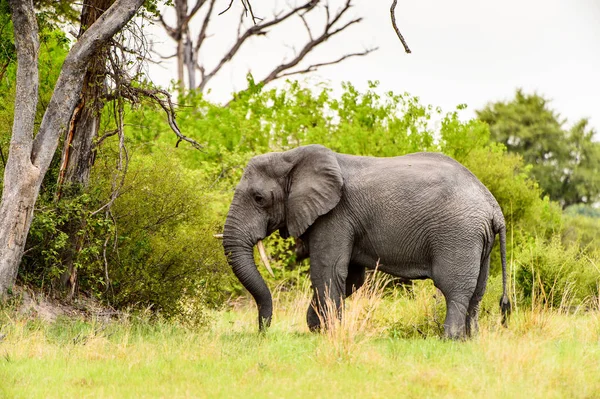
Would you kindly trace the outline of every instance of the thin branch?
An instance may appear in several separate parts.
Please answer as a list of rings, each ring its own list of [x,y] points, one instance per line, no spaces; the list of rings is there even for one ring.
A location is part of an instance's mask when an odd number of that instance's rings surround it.
[[[187,24],[205,3],[208,0],[197,0],[196,3],[192,9],[188,14],[186,18],[186,26]]]
[[[309,73],[315,71],[320,67],[332,65],[337,64],[349,58],[354,57],[361,56],[365,56],[379,49],[377,47],[375,48],[368,49],[362,52],[347,54],[333,61],[326,62],[314,64],[306,68],[301,70],[288,72],[278,75],[277,78],[281,78],[298,74],[302,74]]]
[[[406,53],[410,55],[411,51],[406,42],[398,27],[397,26],[395,14],[395,9],[397,4],[397,0],[393,0],[390,10],[391,19],[392,25],[405,50]]]
[[[163,27],[167,32],[167,33],[173,40],[177,40],[181,33],[179,27],[174,28],[167,24],[162,15],[159,15],[158,22],[160,22]]]
[[[130,92],[123,94],[126,98],[137,99],[140,95],[152,99],[164,110],[167,115],[169,125],[173,132],[177,135],[178,139],[176,146],[177,148],[181,141],[185,141],[191,144],[195,148],[199,150],[203,150],[203,146],[194,140],[182,134],[176,122],[176,115],[170,94],[166,91],[161,89],[146,89],[138,87],[133,87],[129,85],[127,90]],[[161,95],[165,97],[164,99],[160,97]]]
[[[274,68],[260,83],[266,84],[281,77],[310,72],[315,70],[319,66],[331,65],[342,61],[350,57],[357,56],[364,56],[376,50],[371,48],[360,53],[354,53],[343,56],[337,60],[318,64],[314,64],[303,70],[292,72],[283,73],[299,64],[311,51],[332,37],[342,32],[351,26],[362,21],[362,18],[352,19],[336,29],[335,26],[341,19],[344,14],[352,7],[351,0],[347,0],[344,6],[332,16],[331,15],[327,4],[325,7],[327,17],[325,27],[323,31],[319,36],[315,37],[310,32],[310,28],[307,24],[305,25],[309,31],[309,36],[311,39],[293,59]],[[304,16],[301,16],[301,17],[304,22]]]
[[[164,60],[173,58],[177,56],[179,54],[175,53],[173,54],[168,56],[164,56],[157,52],[158,51],[153,50],[152,52],[155,54],[157,54],[160,58]]]
[[[300,17],[307,31],[310,41],[314,41],[314,39],[312,33],[312,32],[304,15],[305,14],[301,14]]]
[[[197,55],[203,43],[207,36],[206,33],[209,23],[214,7],[216,0],[210,0],[209,8],[205,17],[200,31],[198,35],[198,39],[195,45],[194,49],[194,53]]]
[[[111,130],[105,133],[93,144],[93,148],[96,148],[100,146],[104,140],[108,138],[109,137],[111,137],[118,133],[118,130],[116,129],[112,130]]]
[[[314,8],[318,2],[318,0],[312,0],[290,10],[289,12],[264,23],[256,24],[244,32],[241,36],[238,33],[238,39],[230,49],[222,58],[219,62],[216,67],[212,69],[210,73],[205,73],[198,87],[199,91],[203,91],[210,79],[215,76],[224,65],[229,62],[238,51],[247,39],[254,36],[266,35],[266,29],[278,24],[288,19],[303,10],[310,10]],[[197,65],[198,70],[204,66]]]
[[[230,0],[230,2],[227,8],[222,11],[219,13],[218,14],[219,16],[225,13],[230,10],[233,4],[234,0]]]
[[[175,120],[175,113],[172,102],[171,97],[168,93],[163,90],[154,90],[154,94],[153,92],[147,93],[148,96],[155,99],[167,114],[168,120],[169,125],[178,137],[179,139],[174,147],[177,147],[181,141],[185,141],[191,144],[195,149],[202,150],[203,146],[198,143],[194,140],[189,138],[182,134]],[[158,96],[159,93],[165,95],[167,101],[161,100]]]
[[[252,21],[256,26],[257,20],[262,21],[263,19],[255,16],[253,10],[252,11],[252,6],[249,0],[241,0],[242,4],[243,4],[245,9],[249,10],[252,20]]]

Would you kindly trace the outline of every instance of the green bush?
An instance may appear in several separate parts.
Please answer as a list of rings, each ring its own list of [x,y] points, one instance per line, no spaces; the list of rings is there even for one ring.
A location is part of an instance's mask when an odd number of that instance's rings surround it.
[[[578,246],[583,250],[588,253],[600,252],[600,218],[596,218],[579,215],[570,215],[566,214],[564,217],[564,228],[562,232],[562,238],[564,243],[568,245],[574,245]]]
[[[43,195],[39,197],[36,206],[36,213],[30,229],[25,252],[20,269],[20,278],[22,282],[41,287],[56,287],[57,282],[70,265],[74,266],[81,277],[78,281],[79,288],[83,291],[101,296],[106,284],[102,256],[106,237],[113,233],[113,223],[102,214],[91,215],[95,210],[101,206],[99,199],[90,192],[59,201],[55,201],[53,195]]]
[[[221,287],[231,274],[225,260],[221,243],[212,236],[220,230],[220,214],[213,214],[214,204],[223,202],[222,194],[210,191],[206,176],[202,171],[186,169],[173,153],[173,149],[163,149],[162,156],[134,155],[120,195],[114,203],[111,211],[115,221],[116,239],[108,258],[110,283],[109,300],[117,307],[134,306],[151,307],[169,316],[184,313],[193,303],[186,303],[186,298],[200,296],[205,299],[204,304],[210,306],[220,305],[227,295]],[[95,176],[96,184],[107,186],[102,180],[106,176]]]
[[[600,263],[600,256],[595,259],[582,253],[578,246],[563,246],[559,235],[555,235],[549,241],[539,238],[531,239],[525,243],[521,244],[515,255],[515,279],[518,291],[527,302],[538,301],[554,308],[569,309],[574,306],[580,305],[591,299],[597,299],[599,294],[600,274],[598,267]]]

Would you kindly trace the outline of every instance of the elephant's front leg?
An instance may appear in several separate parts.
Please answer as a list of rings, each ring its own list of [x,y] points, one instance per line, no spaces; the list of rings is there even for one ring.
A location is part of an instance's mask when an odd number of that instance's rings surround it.
[[[362,287],[365,281],[365,267],[350,263],[349,265],[347,278],[346,279],[346,293],[345,298],[349,297],[355,292]]]
[[[350,263],[348,269],[345,285],[345,293],[344,298],[350,297],[355,292],[365,283],[365,267],[364,267]],[[313,293],[313,298],[309,306],[307,313],[307,323],[311,332],[319,329],[321,324],[320,322],[319,315],[316,310],[317,308],[317,295]]]
[[[349,270],[350,250],[344,250],[339,246],[335,247],[331,246],[329,248],[336,249],[335,253],[314,251],[311,244],[311,264],[310,275],[313,288],[313,297],[307,312],[307,323],[310,330],[315,331],[322,327],[327,327],[332,318],[341,317],[341,309],[343,301],[348,294],[347,282],[349,277]],[[362,281],[360,278],[360,273],[353,273],[350,277],[354,286],[358,286]]]

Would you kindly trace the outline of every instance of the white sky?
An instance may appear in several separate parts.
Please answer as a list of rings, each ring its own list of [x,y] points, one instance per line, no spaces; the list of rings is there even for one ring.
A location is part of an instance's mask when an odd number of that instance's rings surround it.
[[[467,103],[468,109],[462,117],[472,117],[474,110],[483,107],[487,102],[510,99],[519,86],[527,92],[535,91],[552,100],[551,106],[571,123],[583,117],[590,117],[592,125],[600,135],[600,0],[399,0],[396,13],[399,26],[413,53],[406,55],[390,23],[389,8],[392,0],[356,0],[346,19],[364,17],[364,21],[327,42],[302,65],[335,59],[347,52],[360,51],[368,47],[380,47],[377,51],[365,57],[354,58],[337,65],[326,67],[310,75],[297,75],[311,84],[323,81],[336,90],[342,81],[349,81],[360,89],[366,88],[367,80],[379,80],[381,91],[407,92],[420,97],[423,103],[441,106],[444,111],[452,111],[458,103]],[[209,99],[226,102],[233,91],[245,88],[245,73],[251,70],[257,80],[262,79],[274,65],[291,56],[306,38],[306,32],[297,17],[294,23],[274,30],[268,36],[253,39],[245,45],[237,56],[209,85]],[[209,69],[216,64],[235,36],[242,3],[236,0],[231,10],[223,16],[215,17],[205,51],[201,57]],[[164,61],[161,65],[151,67],[150,76],[157,83],[165,85],[177,77],[174,62]],[[287,2],[275,0],[253,0],[255,15],[269,17],[275,10],[286,7]],[[156,26],[154,39],[161,54],[174,53],[174,45],[160,28]],[[229,4],[229,0],[217,0],[216,10],[221,11]],[[200,14],[192,23],[193,29],[199,30]],[[340,5],[339,0],[333,0],[333,5]]]

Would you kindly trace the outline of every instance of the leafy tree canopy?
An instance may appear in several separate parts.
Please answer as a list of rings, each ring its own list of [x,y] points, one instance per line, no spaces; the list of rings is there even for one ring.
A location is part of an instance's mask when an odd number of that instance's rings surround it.
[[[488,123],[490,127],[491,139],[504,144],[509,151],[520,154],[527,163],[532,165],[531,173],[536,178],[544,192],[564,207],[575,204],[584,203],[590,204],[600,200],[600,143],[594,140],[595,131],[589,127],[587,118],[580,120],[570,129],[565,128],[565,123],[556,112],[549,107],[549,100],[537,94],[525,94],[520,88],[511,101],[490,103],[484,108],[476,112],[480,120]]]

